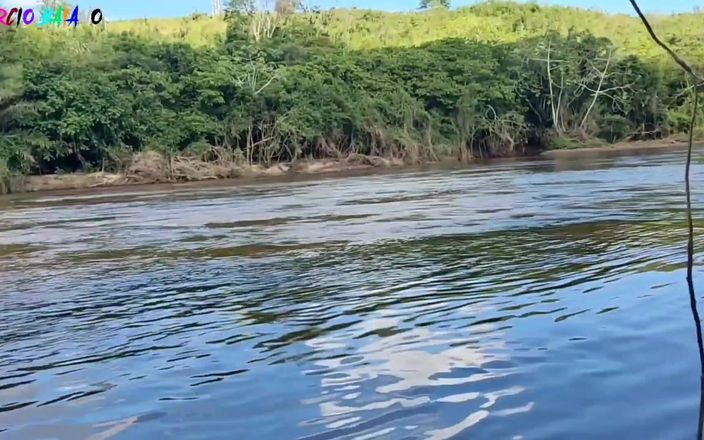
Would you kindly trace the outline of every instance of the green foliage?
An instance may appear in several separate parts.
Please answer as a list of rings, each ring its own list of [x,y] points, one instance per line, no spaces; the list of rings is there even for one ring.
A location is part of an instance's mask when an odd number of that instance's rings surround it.
[[[73,30],[20,28],[0,32],[0,42],[6,55],[0,75],[0,172],[44,173],[124,167],[129,155],[146,150],[205,158],[226,156],[266,164],[308,157],[338,157],[353,154],[380,155],[420,161],[453,154],[459,157],[504,155],[519,147],[565,147],[598,137],[606,141],[654,138],[686,130],[690,93],[682,75],[655,52],[633,19],[588,11],[499,2],[482,3],[454,12],[439,10],[411,14],[353,11],[290,13],[296,2],[279,1],[280,12],[263,11],[250,0],[232,3],[226,21],[200,16],[168,21],[141,21],[107,24],[105,28],[85,27]],[[702,36],[691,15],[655,19],[655,25],[679,34],[667,36],[694,61],[704,64],[704,54],[694,41]]]
[[[577,149],[583,147],[583,143],[573,139],[567,138],[554,138],[550,140],[549,147],[550,149],[561,150]]]
[[[451,11],[440,8],[431,8],[422,12],[396,13],[357,9],[336,9],[324,12],[312,11],[302,14],[324,20],[327,31],[333,38],[345,43],[349,48],[359,50],[395,46],[410,46],[450,38],[466,38],[495,43],[513,42],[534,37],[540,37],[552,30],[564,35],[571,29],[577,32],[588,31],[599,37],[609,38],[624,54],[648,58],[665,59],[661,49],[653,45],[636,16],[610,15],[597,11],[558,6],[543,6],[533,3],[518,3],[502,1],[485,1]],[[226,34],[228,22],[218,18],[202,18],[198,20],[185,18],[118,21],[106,24],[106,31],[112,33],[132,32],[147,38],[188,43],[195,46],[217,46]],[[700,43],[704,37],[704,29],[701,24],[704,13],[697,12],[663,16],[649,16],[652,24],[669,44],[692,61],[704,59],[704,47]],[[259,8],[254,0],[238,0],[236,10],[256,12]]]
[[[420,0],[420,9],[435,9],[442,8],[446,9],[450,7],[450,0]]]

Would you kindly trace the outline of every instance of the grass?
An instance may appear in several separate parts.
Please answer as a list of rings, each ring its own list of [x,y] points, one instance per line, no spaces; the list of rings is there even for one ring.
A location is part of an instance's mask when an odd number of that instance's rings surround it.
[[[662,56],[661,51],[652,44],[637,18],[621,14],[608,14],[599,11],[566,7],[496,2],[488,2],[454,10],[395,13],[360,9],[333,9],[315,17],[337,41],[353,49],[366,49],[390,46],[413,46],[450,37],[467,38],[490,42],[511,42],[543,34],[550,29],[566,33],[571,29],[588,30],[598,36],[609,38],[626,53],[642,56]],[[131,32],[152,38],[173,41],[183,41],[195,46],[213,45],[225,35],[227,24],[223,19],[203,16],[171,19],[146,19],[111,22],[105,25],[109,32]],[[651,16],[652,24],[665,41],[679,52],[695,59],[704,59],[704,25],[704,13],[693,12],[666,16]]]

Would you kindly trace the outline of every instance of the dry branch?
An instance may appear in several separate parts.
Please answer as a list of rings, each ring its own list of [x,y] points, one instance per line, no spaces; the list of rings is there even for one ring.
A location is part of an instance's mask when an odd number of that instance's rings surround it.
[[[700,395],[699,416],[697,432],[697,439],[702,439],[704,424],[704,344],[702,338],[701,320],[698,312],[696,296],[693,283],[694,236],[691,203],[690,172],[693,141],[693,134],[695,126],[698,106],[699,88],[703,83],[702,79],[694,69],[658,38],[649,22],[640,9],[635,0],[629,0],[652,39],[670,55],[673,59],[694,81],[694,100],[692,114],[689,129],[688,147],[685,170],[685,185],[687,212],[688,230],[687,261],[687,279],[692,317],[695,323],[700,361]]]

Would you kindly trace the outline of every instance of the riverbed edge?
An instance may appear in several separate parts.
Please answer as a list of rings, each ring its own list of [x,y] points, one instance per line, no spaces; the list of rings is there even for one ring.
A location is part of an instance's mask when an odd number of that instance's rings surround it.
[[[152,185],[156,184],[183,185],[218,180],[246,181],[264,178],[283,178],[287,176],[303,176],[330,175],[370,171],[377,169],[384,169],[410,167],[419,164],[410,164],[400,159],[358,155],[341,159],[324,159],[302,160],[295,163],[281,163],[266,167],[259,165],[238,166],[221,175],[211,174],[169,178],[160,173],[148,174],[96,172],[90,173],[73,173],[21,176],[16,177],[11,193],[37,193],[66,190],[85,190],[112,187]],[[673,138],[655,140],[622,142],[603,146],[568,149],[546,150],[535,154],[539,157],[557,159],[565,159],[585,156],[619,154],[637,154],[643,152],[681,148],[687,145],[682,139]],[[447,157],[427,163],[422,165],[461,164],[470,164],[474,161],[462,162],[456,158]]]

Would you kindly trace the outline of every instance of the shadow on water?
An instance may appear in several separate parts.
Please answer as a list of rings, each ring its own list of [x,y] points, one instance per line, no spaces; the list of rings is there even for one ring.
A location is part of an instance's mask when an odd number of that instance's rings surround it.
[[[684,281],[686,229],[679,178],[682,158],[675,152],[635,157],[594,158],[580,165],[544,160],[501,162],[471,169],[433,170],[263,185],[110,196],[21,199],[0,213],[0,276],[3,317],[0,329],[0,431],[3,438],[301,438],[308,439],[351,438],[691,438],[698,401],[697,359],[691,343],[691,327]],[[704,172],[695,166],[695,229],[703,228]],[[701,284],[703,255],[695,259],[695,281]]]

